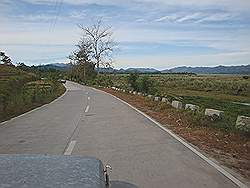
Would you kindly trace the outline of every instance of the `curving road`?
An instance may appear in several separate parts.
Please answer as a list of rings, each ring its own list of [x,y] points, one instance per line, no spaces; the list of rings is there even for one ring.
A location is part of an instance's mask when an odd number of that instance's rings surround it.
[[[103,92],[68,81],[66,84],[67,92],[61,97],[54,102],[44,106],[22,116],[1,124],[0,129],[0,154],[46,154],[94,156],[111,165],[113,169],[111,175],[111,179],[127,181],[144,188],[153,188],[164,187],[179,188],[183,187],[188,188],[200,188],[204,187],[219,188],[226,188],[237,187],[231,181],[179,142],[158,127],[148,119],[113,97]]]

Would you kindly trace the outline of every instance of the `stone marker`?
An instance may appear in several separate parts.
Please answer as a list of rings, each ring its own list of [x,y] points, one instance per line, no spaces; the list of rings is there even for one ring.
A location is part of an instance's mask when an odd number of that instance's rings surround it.
[[[114,90],[117,88],[114,87],[110,87]]]
[[[182,102],[174,100],[174,102],[173,100],[171,105],[175,108],[178,109],[182,109]]]
[[[185,106],[185,110],[197,111],[199,108],[199,106],[192,104],[186,104]]]
[[[138,93],[135,91],[132,93],[135,95]]]
[[[238,116],[237,119],[236,123],[236,127],[237,129],[245,132],[249,132],[250,134],[250,117],[244,116]]]
[[[205,115],[208,116],[217,116],[221,118],[223,116],[224,112],[224,111],[217,110],[213,109],[205,109]]]
[[[162,98],[162,102],[166,102],[169,103],[168,99],[164,97]]]
[[[130,94],[132,94],[132,91],[129,91]]]
[[[122,91],[125,93],[127,91],[123,89]]]
[[[140,92],[138,92],[137,95],[142,95],[142,93]]]
[[[160,99],[160,97],[156,97],[155,96],[154,101],[159,101]]]
[[[151,95],[146,96],[149,98],[150,98],[154,97]]]

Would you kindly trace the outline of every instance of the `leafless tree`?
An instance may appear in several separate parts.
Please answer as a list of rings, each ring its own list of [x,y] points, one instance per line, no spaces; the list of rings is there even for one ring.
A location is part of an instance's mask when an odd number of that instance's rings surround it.
[[[3,63],[5,65],[12,65],[12,61],[10,57],[5,54],[5,52],[0,51],[0,63],[2,64]]]
[[[103,26],[102,22],[100,19],[99,21],[91,26],[89,27],[90,26],[79,25],[83,32],[83,34],[82,38],[80,42],[83,46],[86,44],[90,45],[91,50],[91,54],[90,56],[92,61],[98,72],[99,72],[100,65],[101,66],[106,68],[111,66],[113,61],[113,53],[115,46],[116,48],[116,43],[114,42],[112,37],[113,33],[111,27]]]

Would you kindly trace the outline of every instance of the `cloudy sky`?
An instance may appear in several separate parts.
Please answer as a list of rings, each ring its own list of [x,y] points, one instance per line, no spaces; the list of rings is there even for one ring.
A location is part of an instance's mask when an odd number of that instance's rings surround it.
[[[0,0],[0,50],[4,51],[12,58],[14,62],[24,62],[27,64],[42,64],[62,62],[67,62],[67,56],[76,48],[74,47],[81,35],[81,31],[78,29],[77,24],[90,25],[94,21],[101,18],[105,24],[112,25],[115,39],[119,45],[119,50],[115,54],[115,58],[114,67],[118,68],[137,67],[152,67],[161,69],[185,65],[190,66],[204,66],[249,64],[250,60],[250,0],[214,0]]]

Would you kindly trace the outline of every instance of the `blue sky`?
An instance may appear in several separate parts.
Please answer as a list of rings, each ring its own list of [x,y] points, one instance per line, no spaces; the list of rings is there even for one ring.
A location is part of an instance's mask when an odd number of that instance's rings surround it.
[[[101,18],[105,24],[113,26],[114,38],[119,43],[119,50],[115,53],[114,60],[114,67],[118,68],[137,67],[151,67],[162,69],[179,66],[204,66],[249,64],[250,58],[250,1],[246,0],[142,0],[32,0],[0,0],[0,50],[4,51],[12,58],[14,62],[24,62],[27,64],[42,64],[63,62],[67,62],[67,56],[75,49],[74,45],[78,43],[81,33],[76,24],[90,25],[93,21]]]

